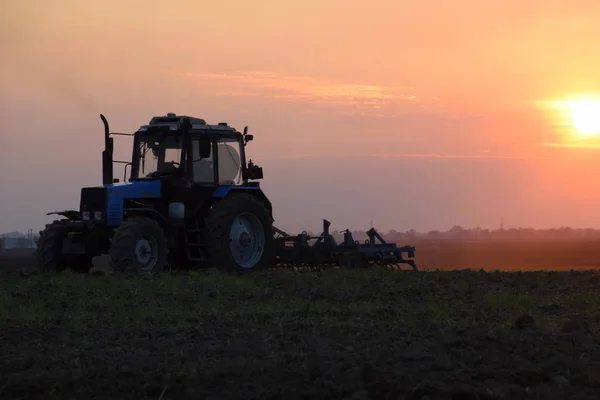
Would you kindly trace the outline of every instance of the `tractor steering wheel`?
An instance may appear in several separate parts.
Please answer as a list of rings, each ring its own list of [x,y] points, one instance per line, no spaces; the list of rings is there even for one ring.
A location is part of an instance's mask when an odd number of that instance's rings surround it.
[[[170,161],[164,163],[162,168],[156,171],[151,172],[146,175],[146,177],[154,177],[166,174],[171,174],[175,172],[175,170],[179,169],[180,165],[180,163],[174,161]],[[167,170],[164,169],[164,166],[170,166],[168,165],[172,166],[167,168]]]

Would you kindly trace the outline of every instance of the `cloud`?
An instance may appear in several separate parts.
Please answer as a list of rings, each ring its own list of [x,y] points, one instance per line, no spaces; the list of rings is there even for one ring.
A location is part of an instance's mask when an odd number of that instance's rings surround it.
[[[194,78],[201,81],[204,89],[214,87],[213,95],[217,96],[238,97],[256,97],[281,101],[296,102],[304,102],[315,104],[351,107],[355,109],[358,115],[381,117],[396,114],[400,111],[423,112],[431,113],[434,108],[441,114],[452,114],[446,111],[444,106],[438,98],[419,95],[413,87],[405,86],[384,86],[334,82],[329,80],[298,76],[287,76],[265,71],[253,71],[235,74],[225,74],[186,72],[171,72],[170,74],[176,76]]]
[[[576,136],[571,133],[571,138],[565,140],[554,142],[539,143],[538,146],[546,147],[565,148],[590,149],[596,149],[600,148],[600,136],[592,136],[580,135]]]
[[[392,154],[376,153],[342,154],[330,153],[312,154],[305,153],[301,154],[296,154],[284,155],[277,158],[286,159],[324,158],[355,158],[359,157],[366,158],[423,158],[446,159],[460,159],[483,160],[528,160],[532,158],[516,156],[488,155],[471,155],[449,154],[427,153],[390,153]]]
[[[542,143],[541,146],[548,147],[570,148],[587,149],[600,149],[600,144],[596,144],[576,143]]]

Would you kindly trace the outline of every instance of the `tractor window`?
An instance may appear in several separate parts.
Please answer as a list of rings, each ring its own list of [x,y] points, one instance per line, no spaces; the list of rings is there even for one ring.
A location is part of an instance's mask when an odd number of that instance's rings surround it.
[[[171,173],[176,171],[179,166],[181,154],[181,145],[180,141],[176,140],[174,136],[168,136],[160,142],[153,145],[150,143],[151,137],[147,138],[148,142],[143,138],[140,142],[140,149],[139,147],[140,157],[139,168],[137,176],[142,177],[149,177],[157,174]]]
[[[194,182],[199,183],[214,183],[214,173],[212,151],[212,147],[211,149],[209,157],[202,158],[200,152],[200,139],[192,139],[192,154],[193,172],[193,176]]]
[[[218,151],[219,185],[238,185],[242,184],[241,162],[240,149],[240,140],[233,138],[220,138],[217,146]]]
[[[179,163],[181,158],[181,150],[177,148],[168,148],[166,149],[165,150],[165,155],[164,162],[167,163]]]

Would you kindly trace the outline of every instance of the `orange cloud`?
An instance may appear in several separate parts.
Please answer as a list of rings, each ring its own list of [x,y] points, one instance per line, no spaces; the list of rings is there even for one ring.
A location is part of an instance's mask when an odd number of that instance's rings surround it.
[[[212,94],[218,96],[245,97],[257,97],[287,101],[306,102],[328,105],[350,106],[358,109],[373,110],[377,111],[362,112],[358,111],[359,115],[372,116],[386,116],[391,115],[398,111],[425,112],[431,113],[433,109],[442,114],[446,114],[443,106],[437,98],[420,96],[416,93],[415,88],[402,86],[383,86],[333,82],[334,81],[305,77],[280,75],[272,72],[259,71],[234,74],[195,73],[191,72],[172,72],[170,75],[200,79],[204,88],[218,86]]]
[[[564,148],[587,149],[596,149],[600,148],[600,137],[596,136],[587,136],[583,135],[575,136],[575,134],[571,134],[571,138],[556,142],[541,143],[537,145],[544,147]]]
[[[572,148],[587,149],[598,149],[600,148],[600,144],[596,144],[574,143],[542,143],[541,146],[548,147]]]
[[[525,160],[530,158],[515,156],[473,155],[441,154],[433,153],[397,153],[393,154],[373,153],[347,154],[337,154],[333,153],[313,154],[304,153],[300,154],[285,155],[278,157],[285,159],[321,158],[341,158],[358,157],[389,158],[426,158],[449,159],[456,159],[505,160]]]

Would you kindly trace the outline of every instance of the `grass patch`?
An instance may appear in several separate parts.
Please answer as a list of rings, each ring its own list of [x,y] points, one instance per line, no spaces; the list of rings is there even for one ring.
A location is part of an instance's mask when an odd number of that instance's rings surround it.
[[[98,395],[113,398],[299,398],[433,398],[470,397],[490,398],[489,392],[510,394],[516,398],[574,398],[576,393],[598,398],[597,380],[590,370],[592,354],[599,354],[598,323],[590,319],[591,336],[557,335],[554,328],[576,310],[581,315],[594,315],[600,302],[594,297],[600,290],[596,277],[588,274],[554,273],[507,274],[466,271],[416,273],[379,270],[329,270],[317,273],[282,271],[233,276],[210,270],[179,274],[166,274],[152,279],[66,274],[52,276],[32,275],[23,278],[17,273],[0,274],[0,396],[4,398],[92,398]],[[536,319],[533,328],[513,329],[515,318],[526,312]],[[571,384],[558,387],[547,384],[556,376],[566,376]]]
[[[600,309],[596,288],[587,286],[585,292],[577,293],[546,291],[547,284],[532,284],[531,280],[548,280],[548,274],[519,274],[520,279],[502,287],[484,273],[467,271],[418,273],[374,270],[331,270],[320,272],[277,271],[243,276],[232,276],[213,271],[196,271],[186,274],[166,274],[153,278],[125,278],[117,276],[85,276],[67,273],[53,276],[36,275],[26,278],[11,275],[0,282],[0,322],[7,324],[45,324],[56,321],[66,324],[106,325],[115,324],[180,326],[204,319],[240,320],[258,323],[274,319],[370,319],[374,321],[395,321],[405,323],[428,323],[450,325],[473,323],[504,325],[519,314],[528,313],[550,321],[556,316],[556,312],[548,313],[544,306],[549,300],[572,307],[587,315],[596,315]],[[565,279],[569,274],[554,274],[553,279]]]

